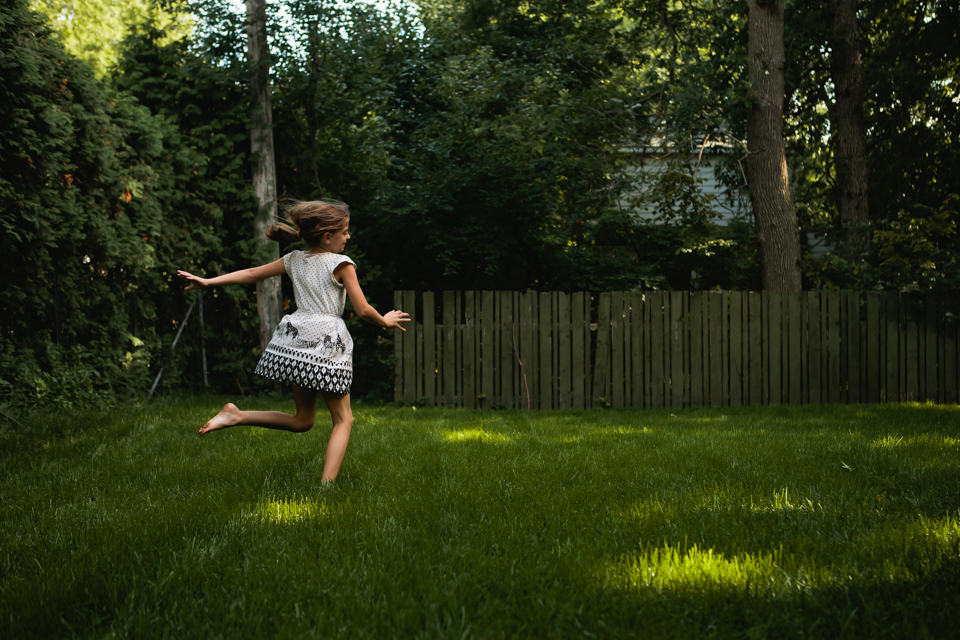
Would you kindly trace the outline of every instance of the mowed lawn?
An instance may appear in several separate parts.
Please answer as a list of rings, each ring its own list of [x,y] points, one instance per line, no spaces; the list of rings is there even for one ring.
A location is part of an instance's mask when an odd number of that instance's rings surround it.
[[[350,447],[337,485],[324,489],[319,482],[329,425],[325,415],[309,433],[299,435],[242,427],[198,438],[196,430],[224,399],[186,397],[100,414],[36,417],[23,427],[6,423],[0,437],[0,637],[256,638],[765,637],[956,637],[960,630],[960,410],[955,406],[756,407],[689,410],[481,411],[359,406]],[[292,401],[252,400],[244,408],[292,410]]]

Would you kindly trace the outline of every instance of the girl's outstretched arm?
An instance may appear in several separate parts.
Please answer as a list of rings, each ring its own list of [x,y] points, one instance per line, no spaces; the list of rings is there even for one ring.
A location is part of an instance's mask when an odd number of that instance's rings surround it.
[[[253,268],[239,270],[209,279],[200,278],[185,271],[178,270],[177,275],[185,279],[189,284],[183,289],[187,290],[200,289],[212,286],[221,286],[233,284],[251,284],[286,273],[284,262],[282,258],[271,263]]]
[[[355,310],[359,316],[368,322],[382,327],[399,329],[405,331],[401,324],[410,320],[408,314],[399,310],[393,310],[381,316],[366,300],[359,284],[354,265],[344,262],[334,272],[344,285]]]

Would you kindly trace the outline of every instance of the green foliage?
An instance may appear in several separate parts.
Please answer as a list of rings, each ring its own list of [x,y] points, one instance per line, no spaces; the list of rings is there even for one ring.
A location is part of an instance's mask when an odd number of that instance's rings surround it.
[[[940,291],[947,292],[960,290],[960,237],[957,233],[957,221],[960,217],[960,197],[952,193],[939,207],[929,207],[919,204],[900,212],[896,219],[872,226],[872,242],[866,254],[852,254],[843,247],[820,261],[812,260],[807,261],[806,277],[819,288],[867,290],[892,289],[904,291]]]
[[[129,404],[109,412],[40,413],[0,432],[0,618],[8,638],[90,637],[473,638],[638,638],[739,638],[750,628],[767,637],[842,637],[861,633],[872,638],[953,637],[960,617],[960,455],[957,406],[908,405],[580,411],[480,411],[358,406],[350,447],[335,486],[320,486],[329,421],[301,435],[240,427],[198,438],[194,431],[223,405],[223,397],[171,397],[145,407]],[[244,401],[244,409],[290,410],[292,402]]]
[[[160,162],[166,140],[175,132],[128,96],[94,79],[88,67],[67,55],[50,37],[50,31],[19,1],[0,11],[0,66],[3,70],[2,101],[4,111],[0,131],[4,143],[0,153],[0,189],[4,286],[0,296],[3,352],[17,360],[48,351],[53,344],[96,361],[97,384],[123,392],[143,384],[143,368],[122,366],[130,348],[131,315],[151,316],[153,307],[135,292],[157,287],[155,242],[164,224],[159,192],[174,178],[172,168]],[[139,337],[155,343],[153,330],[145,329]]]
[[[30,8],[46,15],[50,25],[56,31],[58,40],[71,55],[86,62],[101,77],[116,65],[120,56],[121,43],[128,36],[130,31],[146,23],[155,24],[166,31],[170,41],[184,38],[190,32],[192,20],[189,15],[177,10],[179,3],[160,0],[30,0]]]

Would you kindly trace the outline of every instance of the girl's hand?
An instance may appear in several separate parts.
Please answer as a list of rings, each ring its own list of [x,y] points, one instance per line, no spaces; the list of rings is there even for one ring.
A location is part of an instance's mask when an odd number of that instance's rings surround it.
[[[385,328],[395,328],[405,332],[406,330],[402,327],[400,323],[410,321],[409,314],[398,310],[392,310],[382,316],[385,322]]]
[[[183,289],[187,291],[206,288],[208,284],[207,280],[193,275],[186,271],[178,270],[177,275],[187,280],[190,284]]]

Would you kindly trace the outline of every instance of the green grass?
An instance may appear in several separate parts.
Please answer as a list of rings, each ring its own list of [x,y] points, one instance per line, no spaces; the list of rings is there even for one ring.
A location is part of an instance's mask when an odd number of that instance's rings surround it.
[[[0,633],[1,637],[459,637],[955,637],[960,627],[960,410],[955,406],[756,407],[700,410],[523,412],[357,407],[354,433],[339,480],[331,489],[319,485],[328,427],[325,418],[307,435],[239,428],[198,438],[194,431],[223,402],[220,398],[163,402],[102,415],[54,416],[0,432]],[[243,408],[291,408],[278,401],[250,401]]]

